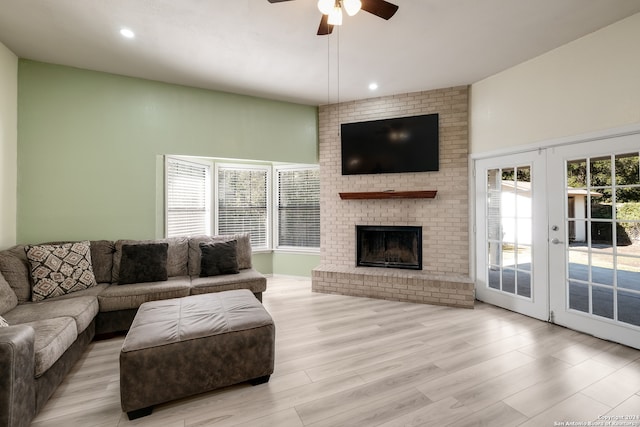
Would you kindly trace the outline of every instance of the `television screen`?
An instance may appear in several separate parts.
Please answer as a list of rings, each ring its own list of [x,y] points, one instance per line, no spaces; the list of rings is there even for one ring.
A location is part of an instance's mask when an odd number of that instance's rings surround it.
[[[438,114],[425,115],[341,124],[342,170],[342,175],[439,171],[439,119]]]

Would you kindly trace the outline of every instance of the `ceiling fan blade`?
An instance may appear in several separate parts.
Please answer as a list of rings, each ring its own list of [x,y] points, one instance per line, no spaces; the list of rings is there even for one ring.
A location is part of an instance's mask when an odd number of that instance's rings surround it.
[[[386,20],[390,19],[396,12],[400,8],[396,5],[388,2],[384,0],[361,0],[362,4],[361,9],[366,11]]]
[[[281,2],[290,1],[292,0],[268,0],[270,4],[271,3],[277,3]]]
[[[331,33],[333,29],[333,25],[329,24],[328,21],[328,15],[322,15],[321,21],[318,30],[317,35],[326,35],[331,34]]]

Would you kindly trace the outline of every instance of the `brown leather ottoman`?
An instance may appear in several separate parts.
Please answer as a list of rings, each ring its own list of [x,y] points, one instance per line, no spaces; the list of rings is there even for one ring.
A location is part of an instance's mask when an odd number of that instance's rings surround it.
[[[274,353],[275,327],[271,317],[254,295],[248,289],[241,289],[144,303],[140,307],[124,341],[120,355],[120,389],[122,410],[132,419],[151,414],[153,405],[246,381],[256,384],[267,382],[274,368]]]

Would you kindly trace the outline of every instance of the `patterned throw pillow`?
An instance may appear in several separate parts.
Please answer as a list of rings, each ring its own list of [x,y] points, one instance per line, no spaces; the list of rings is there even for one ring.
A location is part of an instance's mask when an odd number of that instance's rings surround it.
[[[0,317],[0,327],[8,327],[9,325],[5,319],[1,316]]]
[[[97,284],[93,273],[89,241],[55,245],[34,245],[25,247],[26,254],[29,261],[31,276],[33,280],[32,301],[38,301],[86,289]]]

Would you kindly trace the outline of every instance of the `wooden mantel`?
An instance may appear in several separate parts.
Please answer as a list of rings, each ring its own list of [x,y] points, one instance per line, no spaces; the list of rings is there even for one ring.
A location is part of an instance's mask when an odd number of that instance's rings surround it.
[[[389,199],[412,198],[435,198],[438,190],[410,191],[399,191],[389,190],[391,191],[373,192],[345,192],[339,193],[341,199],[346,200],[380,199]]]

